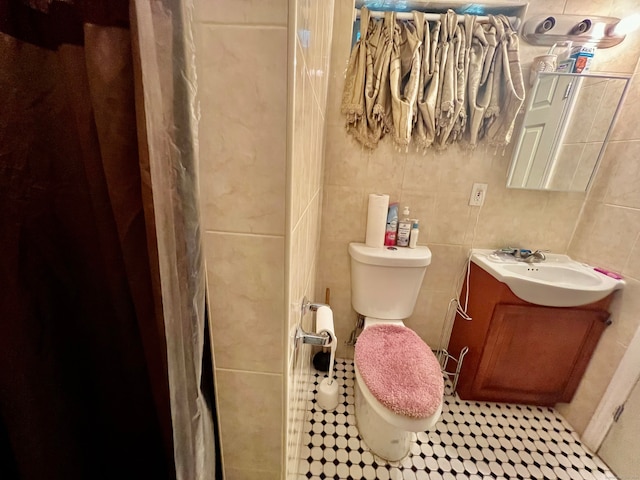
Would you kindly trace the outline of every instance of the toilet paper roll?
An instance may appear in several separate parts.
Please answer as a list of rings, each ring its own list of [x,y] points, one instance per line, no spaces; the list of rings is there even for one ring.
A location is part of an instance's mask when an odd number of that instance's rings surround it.
[[[332,338],[332,344],[335,336],[333,317],[333,313],[330,307],[326,306],[320,306],[316,313],[316,333],[320,333],[325,332],[329,334]]]
[[[320,306],[316,313],[316,333],[327,333],[331,339],[330,344],[325,346],[326,347],[330,348],[330,356],[328,374],[328,383],[338,383],[333,381],[333,371],[335,356],[337,345],[337,338],[334,330],[333,313],[329,306]]]
[[[384,244],[384,240],[386,227],[386,222],[389,205],[389,195],[383,194],[370,194],[368,202],[367,221],[365,243],[368,247],[382,248]]]

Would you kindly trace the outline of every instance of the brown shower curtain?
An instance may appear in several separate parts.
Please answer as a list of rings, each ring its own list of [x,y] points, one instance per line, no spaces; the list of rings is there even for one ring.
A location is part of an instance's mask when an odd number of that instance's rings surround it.
[[[13,479],[175,478],[165,336],[159,278],[152,195],[146,144],[137,138],[136,99],[140,107],[140,84],[135,87],[128,0],[83,1],[0,0],[0,479]]]

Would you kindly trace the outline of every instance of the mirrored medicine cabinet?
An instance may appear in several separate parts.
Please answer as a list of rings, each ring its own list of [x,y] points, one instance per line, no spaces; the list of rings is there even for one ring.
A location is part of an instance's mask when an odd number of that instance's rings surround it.
[[[601,74],[577,74],[550,72],[541,72],[532,87],[519,133],[516,138],[506,185],[511,188],[542,190],[583,192],[587,189],[603,153],[629,83],[629,76]]]

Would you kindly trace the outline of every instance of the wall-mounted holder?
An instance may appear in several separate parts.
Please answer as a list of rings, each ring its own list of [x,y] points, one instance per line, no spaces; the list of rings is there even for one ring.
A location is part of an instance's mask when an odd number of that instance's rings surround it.
[[[461,351],[458,359],[453,356],[445,349],[438,350],[436,355],[439,361],[442,373],[447,378],[450,383],[448,387],[448,393],[452,395],[455,394],[464,358],[468,352],[469,348],[465,346]],[[450,360],[456,364],[456,369],[452,372],[448,370]],[[447,388],[446,384],[444,388]]]
[[[615,17],[592,16],[557,14],[541,15],[533,16],[524,23],[521,32],[521,37],[529,43],[534,45],[551,46],[560,42],[571,41],[575,45],[589,44],[599,48],[608,48],[620,44],[625,38],[626,34],[632,30],[637,19],[633,20],[626,19],[622,20]]]
[[[329,305],[328,304],[318,303],[314,303],[310,301],[305,297],[303,297],[301,308],[301,315],[303,316],[310,310],[315,312],[321,307],[326,306],[324,307],[329,307]]]
[[[331,342],[331,338],[326,332],[318,333],[306,332],[298,325],[295,335],[295,348],[298,348],[301,343],[319,346],[328,346]]]
[[[316,312],[321,307],[329,307],[328,305],[320,303],[311,303],[305,296],[302,301],[301,307],[300,320],[297,327],[294,339],[294,347],[297,349],[302,343],[320,346],[328,346],[332,340],[329,334],[325,332],[320,333],[310,332],[306,332],[301,328],[302,319],[307,312],[311,311]]]

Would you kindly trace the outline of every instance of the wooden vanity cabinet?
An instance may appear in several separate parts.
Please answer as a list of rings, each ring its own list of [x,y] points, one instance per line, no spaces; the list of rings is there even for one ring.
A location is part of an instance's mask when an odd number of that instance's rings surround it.
[[[601,335],[608,323],[611,295],[595,303],[577,307],[547,307],[530,304],[516,297],[507,286],[476,265],[470,263],[468,313],[472,318],[471,322],[456,314],[448,351],[457,359],[462,348],[467,346],[469,350],[463,362],[457,388],[460,398],[490,401],[544,405],[571,401]],[[466,292],[466,285],[461,294],[460,300],[463,305]]]

